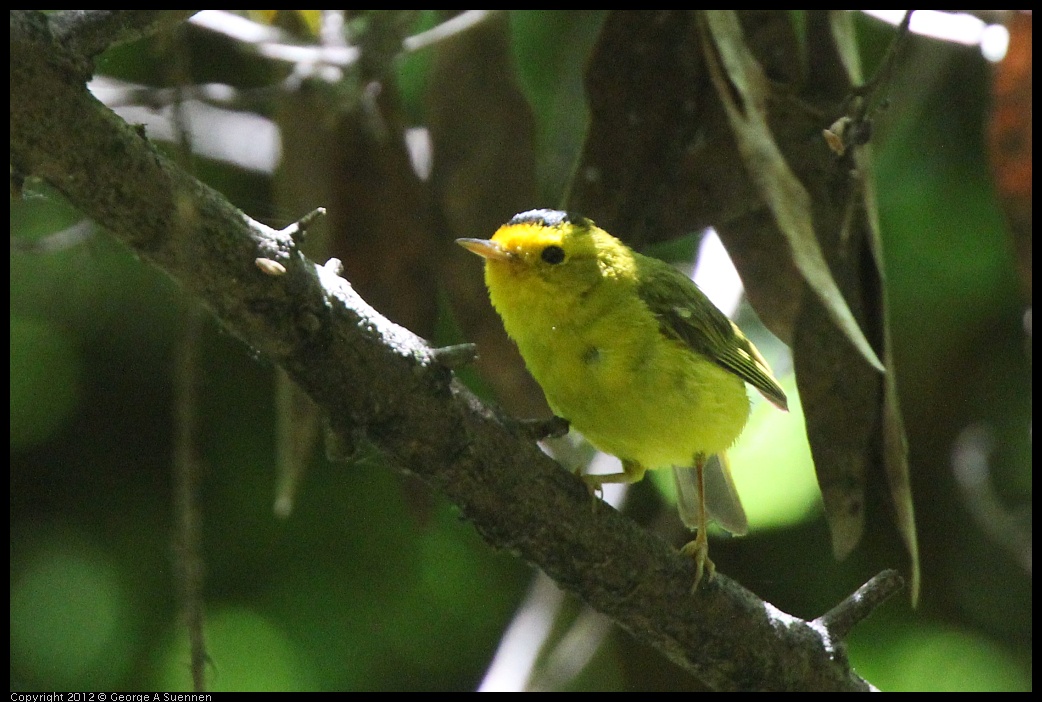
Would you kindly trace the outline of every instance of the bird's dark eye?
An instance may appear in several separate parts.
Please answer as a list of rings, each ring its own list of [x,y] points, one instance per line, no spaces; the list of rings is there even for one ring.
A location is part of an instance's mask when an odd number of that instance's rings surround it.
[[[560,246],[550,245],[543,249],[541,253],[541,257],[544,262],[554,265],[561,263],[565,258],[565,252]]]

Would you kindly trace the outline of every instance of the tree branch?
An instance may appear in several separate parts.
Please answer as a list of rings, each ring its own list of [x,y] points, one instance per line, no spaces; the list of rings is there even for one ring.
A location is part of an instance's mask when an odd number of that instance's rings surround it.
[[[333,266],[317,266],[302,255],[290,235],[258,224],[160,154],[149,141],[92,97],[42,15],[31,11],[11,11],[11,163],[15,173],[41,177],[140,256],[162,270],[203,301],[226,328],[281,367],[328,413],[332,429],[346,446],[363,439],[380,448],[397,469],[417,475],[456,505],[492,546],[514,552],[713,687],[724,689],[864,690],[870,687],[850,669],[840,648],[817,626],[783,613],[721,574],[693,595],[694,563],[605,504],[592,511],[584,483],[539,451],[516,422],[503,420],[454,379],[442,354],[409,331],[386,320],[355,293]],[[258,269],[257,258],[279,263],[286,271],[276,276]]]
[[[56,13],[48,19],[54,37],[70,52],[88,59],[115,45],[135,40],[155,33],[165,27],[175,26],[199,10],[150,11],[144,10],[67,10]]]
[[[815,619],[813,623],[820,626],[829,632],[830,639],[843,640],[855,626],[867,617],[884,602],[905,587],[905,581],[896,570],[885,570],[872,578],[847,598],[834,607],[830,611]]]

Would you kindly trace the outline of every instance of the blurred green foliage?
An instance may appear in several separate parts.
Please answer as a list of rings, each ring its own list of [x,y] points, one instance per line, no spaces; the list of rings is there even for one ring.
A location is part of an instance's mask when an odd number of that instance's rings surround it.
[[[991,185],[982,133],[988,114],[988,66],[973,49],[914,39],[917,61],[901,65],[877,134],[877,179],[900,388],[908,429],[923,560],[923,599],[918,612],[895,599],[851,636],[854,666],[874,684],[889,690],[1030,690],[1032,577],[974,521],[952,476],[952,450],[967,426],[984,426],[997,437],[990,476],[1009,509],[1031,509],[1030,368],[1010,248]],[[53,253],[11,252],[11,689],[189,689],[188,656],[176,605],[171,535],[172,357],[190,301],[166,278],[96,231],[85,244]],[[316,460],[302,486],[296,512],[284,523],[272,515],[274,472],[272,368],[213,324],[206,334],[200,408],[205,475],[201,486],[211,682],[214,690],[473,689],[478,685],[533,574],[528,566],[487,547],[451,506],[421,494],[369,452],[347,465]],[[773,527],[713,548],[719,567],[779,607],[801,616],[816,616],[882,566],[900,566],[900,550],[883,516],[848,563],[834,564],[812,491],[781,516],[761,516]],[[586,126],[581,84],[584,57],[595,38],[602,14],[525,11],[510,17],[519,82],[537,114],[540,188],[546,206],[558,205]],[[616,631],[585,672],[568,685],[573,689],[675,689],[693,685],[686,675]],[[226,40],[187,27],[183,32],[194,80],[243,85],[266,73]],[[25,199],[11,202],[12,238],[33,241],[75,223],[79,216],[51,191],[31,186]],[[101,72],[158,86],[168,83],[169,44],[159,37],[109,51],[100,62]],[[801,454],[773,435],[756,432],[751,444],[736,451],[736,460],[779,468],[748,488],[749,501],[793,487],[781,469]],[[253,213],[268,208],[265,177],[203,162],[198,172]],[[422,126],[425,53],[418,53],[399,65],[408,115]],[[864,20],[862,38],[869,63],[886,47],[891,30]],[[636,514],[649,503],[649,486],[639,486],[632,502]],[[761,508],[749,508],[755,528]]]

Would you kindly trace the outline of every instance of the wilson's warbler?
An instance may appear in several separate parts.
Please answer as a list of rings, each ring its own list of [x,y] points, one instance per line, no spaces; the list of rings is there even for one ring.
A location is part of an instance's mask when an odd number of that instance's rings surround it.
[[[639,482],[647,469],[675,467],[683,521],[698,530],[696,539],[683,548],[696,559],[696,588],[706,568],[711,578],[715,568],[708,556],[706,521],[710,516],[734,534],[747,531],[746,518],[722,453],[734,443],[746,423],[750,406],[744,383],[749,382],[779,408],[787,409],[787,397],[756,348],[690,279],[664,262],[638,254],[584,217],[560,211],[541,209],[519,213],[488,239],[457,239],[457,243],[485,259],[485,278],[492,303],[555,414],[567,420],[597,448],[622,460],[623,473],[582,476],[594,491],[605,483]],[[706,464],[715,453],[724,460]]]

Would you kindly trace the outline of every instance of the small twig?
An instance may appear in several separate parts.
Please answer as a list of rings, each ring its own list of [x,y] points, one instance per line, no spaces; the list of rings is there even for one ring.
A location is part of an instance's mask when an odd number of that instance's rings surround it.
[[[305,215],[295,222],[281,230],[280,233],[290,237],[297,246],[303,243],[308,229],[319,219],[325,216],[327,211],[324,207],[319,207]]]
[[[848,597],[812,622],[813,626],[825,629],[833,640],[843,640],[855,626],[866,618],[884,602],[904,588],[906,580],[895,570],[888,569],[876,575]]]
[[[447,368],[453,370],[470,365],[477,357],[477,346],[472,343],[464,343],[460,344],[447,346],[434,349],[432,353],[434,360]]]
[[[875,92],[883,85],[888,83],[893,72],[897,55],[909,36],[910,21],[914,10],[907,10],[901,23],[897,26],[895,36],[888,47],[887,52],[875,74],[865,83],[852,89],[852,95],[863,98],[876,98]],[[872,99],[865,99],[866,105],[871,104]]]
[[[533,419],[511,420],[520,430],[522,436],[538,441],[549,438],[559,438],[565,436],[570,428],[570,423],[566,419],[556,416],[546,419]]]
[[[328,259],[322,267],[336,276],[341,276],[344,270],[343,262],[338,258],[333,257]]]
[[[866,144],[870,141],[873,131],[872,121],[874,114],[882,109],[885,104],[885,86],[889,85],[896,63],[896,59],[909,34],[909,25],[913,10],[908,10],[898,28],[879,67],[871,79],[859,86],[852,88],[843,110],[844,114],[823,131],[823,136],[831,149],[839,156],[843,156],[849,148]]]
[[[199,437],[199,407],[198,384],[201,362],[202,311],[193,303],[186,312],[188,317],[177,351],[177,368],[175,372],[175,389],[176,445],[174,451],[175,508],[177,531],[175,538],[180,583],[181,607],[189,643],[193,690],[200,693],[206,691],[206,667],[209,657],[206,647],[204,595],[205,561],[202,551],[202,513],[199,503],[199,490],[203,467],[198,445]],[[175,92],[173,115],[178,164],[189,173],[193,170],[193,150],[183,98]],[[170,36],[171,78],[178,87],[188,83],[188,57],[178,28]],[[187,242],[187,231],[198,218],[192,202],[186,198],[179,201],[179,216],[175,223],[174,237],[180,246]],[[189,256],[182,248],[182,256]]]
[[[174,377],[175,405],[174,484],[174,503],[176,519],[175,540],[175,555],[182,617],[188,632],[193,689],[197,692],[205,691],[205,668],[208,658],[205,641],[203,593],[204,574],[205,570],[201,545],[202,519],[197,498],[198,487],[201,479],[201,459],[197,452],[198,430],[198,406],[197,387],[200,347],[199,336],[203,323],[200,310],[193,304],[188,311],[184,332],[178,344]]]

